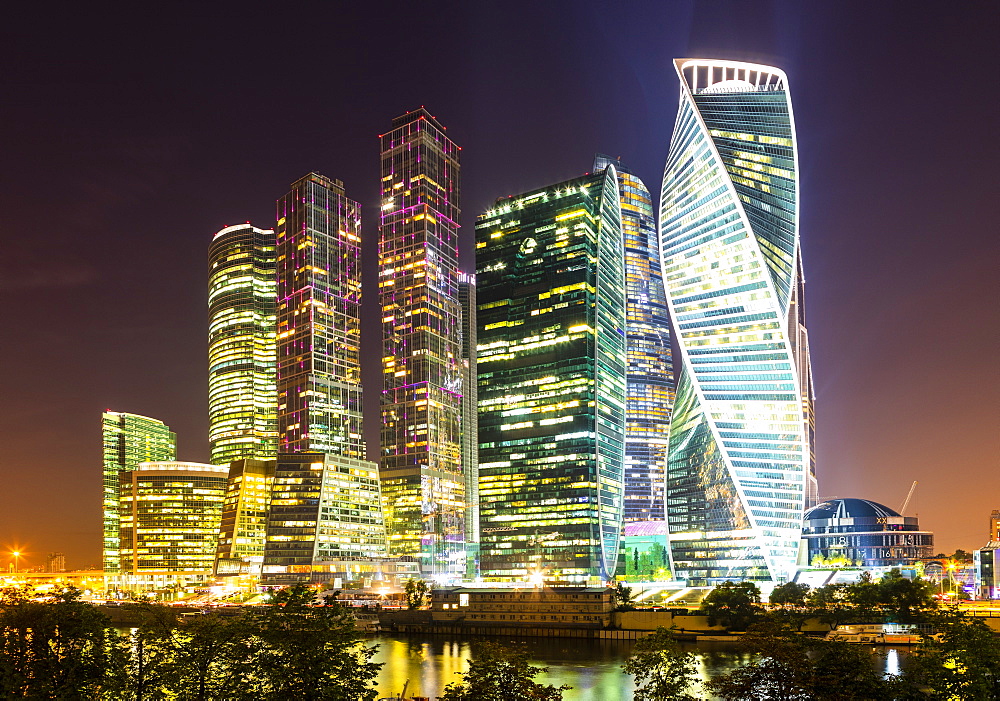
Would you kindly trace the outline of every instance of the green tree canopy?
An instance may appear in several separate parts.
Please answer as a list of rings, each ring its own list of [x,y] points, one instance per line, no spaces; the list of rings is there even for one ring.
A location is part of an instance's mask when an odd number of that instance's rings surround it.
[[[667,629],[660,627],[651,634],[638,640],[635,645],[630,656],[622,667],[624,672],[635,677],[636,688],[634,697],[635,701],[694,701],[700,697],[689,692],[700,688],[700,681],[697,675],[697,657],[692,653],[683,651]]]
[[[474,644],[473,657],[469,662],[469,671],[460,674],[464,680],[446,686],[440,701],[561,701],[563,691],[572,687],[543,685],[534,681],[534,677],[548,669],[529,664],[529,656],[523,646],[508,646],[495,642],[485,641]]]
[[[735,582],[727,581],[716,586],[702,601],[701,609],[708,617],[709,625],[722,625],[728,630],[746,630],[747,626],[763,614],[763,610],[759,605],[761,601],[761,593],[758,587],[750,581]]]

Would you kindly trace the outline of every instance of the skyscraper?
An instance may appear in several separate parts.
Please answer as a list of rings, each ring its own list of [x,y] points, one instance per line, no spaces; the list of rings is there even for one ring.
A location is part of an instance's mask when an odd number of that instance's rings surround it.
[[[119,574],[120,525],[119,520],[119,476],[121,472],[135,469],[140,462],[172,460],[176,459],[176,435],[161,421],[140,415],[108,410],[102,415],[103,454],[103,565],[106,576],[112,578]]]
[[[484,579],[583,582],[613,577],[618,556],[624,498],[626,355],[626,282],[617,175],[613,165],[605,170],[517,196],[497,200],[495,207],[480,217],[476,227],[477,250],[479,451],[481,528],[480,567]]]
[[[277,371],[279,452],[275,469],[263,563],[263,582],[280,583],[335,580],[349,576],[347,557],[385,555],[385,535],[378,495],[377,465],[367,461],[362,429],[362,391],[360,375],[361,231],[360,205],[346,197],[342,182],[311,173],[297,181],[277,203]],[[310,544],[289,555],[292,541]]]
[[[273,458],[277,450],[277,418],[275,325],[276,321],[275,236],[274,230],[262,230],[247,223],[224,228],[215,234],[209,249],[208,305],[209,309],[209,434],[212,463],[224,465],[236,460]]]
[[[467,561],[466,566],[466,578],[475,578],[478,573],[478,548],[480,527],[479,514],[478,422],[477,329],[477,305],[476,282],[474,274],[459,273],[458,292],[461,314],[461,357],[462,369],[461,462],[465,485],[465,530]]]
[[[317,451],[364,460],[366,447],[363,440],[360,371],[360,315],[361,291],[360,244],[360,204],[346,197],[342,182],[312,172],[291,185],[291,191],[277,201],[277,332],[278,366],[277,376],[279,452]]]
[[[390,131],[380,136],[381,153],[380,294],[383,334],[383,373],[381,459],[382,488],[391,554],[419,556],[426,573],[461,576],[465,570],[464,559],[466,492],[461,460],[462,375],[459,319],[457,251],[459,204],[459,148],[446,136],[444,127],[422,107],[394,119]]]
[[[668,440],[675,385],[673,372],[669,320],[663,284],[658,237],[650,193],[641,180],[618,161],[599,154],[595,159],[594,172],[601,172],[609,165],[614,165],[617,173],[625,256],[628,375],[627,382],[625,464],[625,498],[624,517],[626,521],[663,521],[666,514],[664,496]]]
[[[718,60],[682,59],[674,62],[681,84],[679,110],[664,173],[660,220],[664,278],[671,317],[678,337],[682,363],[670,433],[667,505],[674,573],[694,584],[737,578],[780,581],[794,571],[803,511],[815,483],[810,456],[811,394],[802,307],[798,219],[798,173],[794,122],[785,73],[769,66]]]
[[[228,468],[205,464],[165,461],[161,462],[144,462],[122,473],[119,488],[119,506],[121,517],[121,577],[123,585],[130,589],[145,590],[173,585],[195,584],[209,580],[212,574],[227,479]]]

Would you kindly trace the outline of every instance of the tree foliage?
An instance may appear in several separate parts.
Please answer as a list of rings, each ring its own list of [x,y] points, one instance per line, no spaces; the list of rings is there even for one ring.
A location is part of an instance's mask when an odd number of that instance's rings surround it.
[[[760,655],[757,659],[707,683],[706,688],[725,700],[758,701],[773,699],[832,701],[855,701],[891,698],[885,695],[888,687],[875,670],[868,649],[839,641],[828,641],[806,638],[772,622],[754,624],[740,643],[746,651]]]
[[[425,604],[428,587],[425,581],[409,578],[404,587],[408,610],[413,610],[421,608]]]
[[[630,656],[622,667],[624,672],[635,677],[636,688],[634,697],[635,701],[694,701],[700,697],[689,692],[699,689],[700,681],[697,675],[697,657],[692,653],[683,651],[667,629],[659,627],[655,632],[637,641]]]
[[[539,684],[533,678],[548,668],[530,665],[527,651],[521,646],[508,646],[495,642],[485,641],[474,644],[473,657],[469,662],[469,671],[460,674],[463,680],[446,686],[440,701],[561,701],[563,691],[572,688],[564,685],[559,687]]]
[[[902,675],[901,686],[914,697],[937,699],[977,699],[989,700],[1000,699],[1000,639],[984,622],[955,611],[947,611],[932,616],[931,621],[939,633],[926,639],[911,657]]]
[[[352,616],[340,605],[312,606],[314,591],[303,586],[279,592],[268,606],[248,611],[234,618],[211,614],[179,620],[174,609],[150,604],[135,605],[134,611],[142,616],[142,625],[120,636],[97,609],[77,600],[77,592],[69,591],[50,603],[31,601],[25,594],[0,594],[0,698],[112,699],[116,701],[148,701],[166,699],[209,701],[276,700],[372,701],[377,696],[372,684],[380,666],[369,661],[375,649],[360,645]]]
[[[785,606],[804,606],[810,589],[809,585],[792,582],[788,582],[777,586],[773,589],[769,597],[769,603]]]
[[[760,606],[761,593],[758,587],[750,581],[735,582],[727,581],[717,586],[702,600],[701,609],[708,617],[709,625],[722,625],[728,630],[746,630],[747,626],[763,615],[764,611]]]
[[[628,611],[635,610],[633,589],[624,584],[622,581],[616,581],[612,591],[612,602],[613,610],[618,611]]]
[[[108,619],[90,605],[79,600],[80,591],[69,589],[59,594],[50,603],[35,601],[33,592],[9,589],[0,592],[0,698],[32,698],[89,699],[98,697],[101,692],[107,666],[108,641],[116,635],[108,626]]]

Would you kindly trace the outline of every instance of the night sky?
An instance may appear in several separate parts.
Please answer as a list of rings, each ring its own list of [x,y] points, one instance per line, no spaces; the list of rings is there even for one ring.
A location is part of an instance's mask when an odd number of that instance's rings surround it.
[[[820,496],[863,497],[899,508],[913,480],[920,482],[907,513],[937,535],[937,550],[974,549],[985,544],[989,512],[1000,507],[1000,423],[998,339],[1000,72],[996,51],[1000,15],[994,3],[848,2],[274,2],[273,6],[166,3],[170,13],[153,14],[147,2],[113,10],[102,4],[49,4],[36,16],[6,13],[0,33],[0,240],[0,566],[13,545],[27,552],[23,565],[41,564],[47,551],[65,551],[70,569],[100,564],[101,412],[107,408],[161,418],[177,432],[181,460],[207,461],[206,256],[210,238],[221,227],[245,221],[273,227],[274,200],[310,169],[344,181],[348,195],[364,205],[367,435],[377,440],[379,335],[376,290],[379,135],[396,115],[425,104],[463,149],[462,266],[473,269],[473,223],[495,199],[566,179],[589,170],[595,151],[620,156],[657,194],[678,100],[675,57],[727,58],[774,64],[788,73],[798,134],[807,310],[816,387]]]

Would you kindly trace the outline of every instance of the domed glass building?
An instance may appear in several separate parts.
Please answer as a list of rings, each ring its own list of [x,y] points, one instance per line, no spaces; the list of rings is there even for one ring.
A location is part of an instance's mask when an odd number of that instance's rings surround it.
[[[864,499],[849,498],[831,500],[818,504],[805,512],[802,537],[806,542],[809,565],[840,564],[867,567],[900,567],[913,565],[917,560],[933,556],[933,533],[919,530],[918,518],[903,516],[886,506]]]

